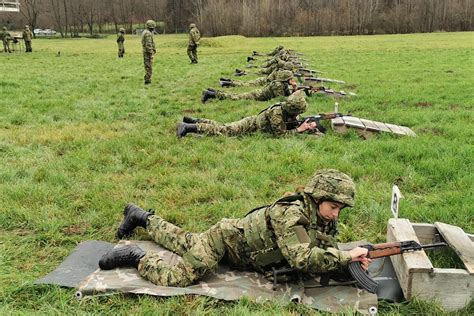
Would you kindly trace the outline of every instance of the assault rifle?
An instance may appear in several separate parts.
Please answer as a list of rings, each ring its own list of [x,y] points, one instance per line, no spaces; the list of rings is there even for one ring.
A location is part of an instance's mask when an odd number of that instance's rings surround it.
[[[383,243],[374,245],[370,244],[358,246],[369,250],[366,257],[372,259],[392,256],[401,254],[406,252],[443,247],[447,245],[447,244],[443,242],[425,245],[421,245],[415,241],[412,240],[408,241]],[[378,282],[372,279],[366,270],[364,270],[359,262],[351,262],[349,265],[349,271],[351,276],[359,286],[371,293],[376,293],[378,286]],[[271,276],[273,283],[273,289],[275,290],[279,280],[287,281],[288,280],[294,280],[296,276],[300,278],[302,277],[302,273],[298,270],[293,268],[285,268],[281,269],[273,269]],[[321,280],[326,279],[326,283],[328,278],[322,278],[326,275],[322,275]]]
[[[303,73],[297,72],[293,75],[298,78],[299,81],[304,81],[323,82],[328,82],[332,83],[345,84],[345,82],[344,81],[327,78],[307,76]]]
[[[443,242],[431,244],[422,245],[412,240],[409,241],[393,242],[371,245],[373,244],[369,244],[360,246],[369,250],[367,257],[371,259],[386,257],[412,251],[419,251],[423,249],[431,249],[446,246],[447,244]],[[351,275],[361,287],[371,293],[375,293],[378,287],[378,283],[369,276],[368,272],[364,270],[359,262],[351,262],[349,265],[349,271]]]
[[[304,89],[304,91],[307,96],[311,96],[315,93],[330,95],[336,96],[339,97],[352,96],[356,96],[356,94],[352,92],[338,91],[332,90],[334,89],[327,88],[323,86],[298,86],[293,90],[299,90]]]
[[[315,122],[316,126],[319,131],[319,132],[324,133],[326,132],[326,129],[319,121],[333,119],[338,117],[342,117],[345,115],[341,113],[333,112],[335,113],[321,113],[321,114],[302,117],[298,120],[297,121],[298,126],[305,122],[312,123],[310,122]]]

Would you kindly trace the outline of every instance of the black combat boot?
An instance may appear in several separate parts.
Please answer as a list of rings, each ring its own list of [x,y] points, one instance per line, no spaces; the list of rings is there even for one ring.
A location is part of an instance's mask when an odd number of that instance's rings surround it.
[[[212,89],[208,89],[204,91],[203,90],[201,101],[203,102],[201,103],[206,103],[208,99],[216,98],[216,91]]]
[[[186,116],[184,116],[182,122],[190,124],[195,124],[199,122],[200,122],[201,119],[197,118],[190,117]]]
[[[133,267],[138,268],[139,260],[144,257],[146,253],[142,249],[135,245],[128,245],[126,246],[112,249],[102,256],[102,257],[99,261],[99,267],[103,270],[110,270],[119,267]]]
[[[246,75],[245,71],[244,71],[240,69],[235,69],[235,71],[234,75],[237,76],[241,76]]]
[[[221,87],[229,87],[233,86],[232,81],[228,80],[229,81],[225,80],[220,80],[219,83]]]
[[[116,235],[117,239],[122,239],[131,235],[134,229],[138,226],[146,228],[146,221],[148,217],[153,214],[145,211],[139,207],[133,204],[128,204],[124,209],[124,218],[117,231]]]
[[[196,124],[191,124],[180,122],[177,127],[176,136],[179,138],[185,137],[187,133],[197,133],[197,128]]]
[[[253,61],[256,59],[254,58],[249,56],[248,58],[247,56],[247,62]]]

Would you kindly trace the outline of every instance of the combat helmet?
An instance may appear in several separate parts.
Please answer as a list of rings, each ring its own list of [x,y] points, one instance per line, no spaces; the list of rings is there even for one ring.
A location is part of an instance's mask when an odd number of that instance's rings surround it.
[[[293,115],[298,115],[306,111],[307,105],[303,92],[303,90],[298,90],[292,94],[288,97],[287,101],[282,104],[282,109],[286,112]]]
[[[29,29],[29,25],[25,25],[25,29]]]
[[[355,192],[355,184],[349,176],[335,169],[324,169],[316,172],[313,177],[305,187],[303,192],[310,194],[318,201],[332,201],[341,203],[351,207],[354,206]]]
[[[5,31],[7,30],[7,27],[5,26],[4,25],[2,29]]]
[[[196,27],[196,24],[195,23],[191,23],[189,26],[190,29]]]
[[[125,33],[125,30],[122,26],[119,30],[120,33]]]
[[[154,29],[156,26],[156,25],[155,21],[151,20],[147,20],[145,24],[146,28],[150,29]]]
[[[294,64],[291,62],[283,62],[282,67],[280,67],[284,70],[288,70],[293,71],[295,68]],[[280,66],[280,61],[279,64]]]
[[[289,70],[280,70],[276,75],[276,79],[277,81],[281,81],[283,82],[287,81],[293,77],[293,72]]]

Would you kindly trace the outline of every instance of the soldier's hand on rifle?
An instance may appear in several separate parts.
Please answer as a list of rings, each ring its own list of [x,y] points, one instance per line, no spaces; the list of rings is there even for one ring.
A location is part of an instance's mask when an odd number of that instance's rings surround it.
[[[313,130],[317,128],[317,123],[314,121],[309,122],[309,119],[307,119],[297,127],[297,131],[300,133],[309,130]]]
[[[355,262],[359,261],[361,264],[363,269],[366,270],[368,269],[368,265],[373,261],[371,259],[367,258],[368,250],[368,249],[361,247],[356,247],[349,251],[350,256],[352,257],[352,261]]]

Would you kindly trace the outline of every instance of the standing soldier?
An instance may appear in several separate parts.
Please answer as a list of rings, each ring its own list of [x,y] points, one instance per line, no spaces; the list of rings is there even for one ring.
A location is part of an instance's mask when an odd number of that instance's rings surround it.
[[[4,26],[2,31],[0,34],[0,39],[1,39],[3,43],[4,50],[5,54],[6,52],[11,53],[10,47],[9,44],[10,39],[11,41],[11,36],[9,32],[7,31],[7,27]]]
[[[144,80],[145,85],[147,84],[151,84],[152,69],[153,59],[153,55],[156,54],[156,48],[154,42],[153,36],[153,32],[156,26],[156,22],[152,20],[148,20],[145,25],[146,27],[142,34],[142,42],[144,62],[145,73]]]
[[[23,32],[23,37],[25,45],[25,51],[28,52],[32,52],[32,44],[31,46],[33,34],[32,33],[30,30],[28,25],[25,25],[25,28]]]
[[[190,29],[189,34],[189,40],[188,44],[187,53],[191,61],[191,64],[196,64],[198,63],[197,50],[201,36],[200,35],[200,31],[199,31],[194,23],[191,23],[189,26]]]
[[[117,36],[118,52],[118,56],[119,58],[123,58],[125,52],[124,45],[125,37],[124,39],[125,30],[124,28],[120,28]]]

